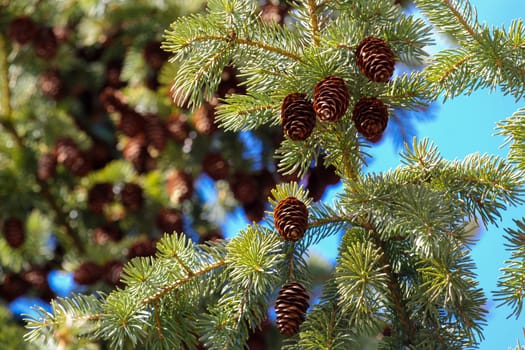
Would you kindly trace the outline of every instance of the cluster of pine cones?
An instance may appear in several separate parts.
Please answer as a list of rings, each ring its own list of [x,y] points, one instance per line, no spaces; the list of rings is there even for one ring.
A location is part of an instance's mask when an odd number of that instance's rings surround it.
[[[318,118],[321,122],[337,122],[345,115],[350,103],[350,97],[345,80],[337,76],[329,76],[322,79],[315,85],[312,102],[307,98],[306,94],[294,92],[285,97],[281,105],[281,120],[283,132],[292,140],[299,141],[307,139],[313,131]],[[358,44],[355,54],[356,65],[360,70],[370,81],[382,83],[389,81],[394,71],[395,57],[387,42],[379,38],[367,37]],[[375,97],[361,97],[354,105],[352,112],[352,119],[357,131],[371,142],[378,142],[387,126],[388,118],[388,108],[381,100]]]

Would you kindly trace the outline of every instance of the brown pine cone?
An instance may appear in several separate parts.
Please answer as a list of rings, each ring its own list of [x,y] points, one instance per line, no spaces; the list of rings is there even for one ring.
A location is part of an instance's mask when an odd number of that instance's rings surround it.
[[[127,258],[132,259],[136,257],[146,257],[155,255],[156,251],[156,245],[155,241],[149,240],[140,240],[131,245],[128,249]]]
[[[27,293],[30,286],[19,274],[9,273],[5,274],[4,278],[0,286],[0,297],[4,299],[8,302],[10,302],[19,297]]]
[[[223,234],[218,230],[212,230],[208,232],[207,232],[203,235],[200,236],[199,243],[203,243],[207,241],[213,241],[222,240],[225,238]]]
[[[310,172],[308,178],[308,182],[307,189],[309,194],[314,202],[320,201],[324,194],[328,184],[324,180],[321,175],[316,169],[318,168],[313,168]]]
[[[143,56],[146,63],[154,70],[159,70],[162,66],[169,58],[169,54],[161,48],[161,43],[157,41],[152,41],[145,46],[143,50]]]
[[[103,213],[105,206],[114,200],[113,184],[107,182],[95,183],[88,191],[87,201],[88,209],[95,214],[99,215]]]
[[[166,180],[166,186],[167,192],[171,202],[175,203],[179,203],[192,197],[194,188],[193,187],[193,179],[191,175],[183,171],[174,170],[169,173]]]
[[[124,113],[128,107],[126,101],[125,97],[122,92],[112,87],[107,86],[109,87],[105,87],[99,95],[99,100],[103,108],[108,112],[115,112]]]
[[[77,267],[73,274],[73,278],[76,283],[82,285],[91,285],[99,281],[100,278],[102,277],[103,271],[101,266],[95,263],[90,261],[85,261],[81,265]]]
[[[280,289],[275,305],[276,319],[277,327],[280,333],[286,335],[291,336],[297,333],[301,324],[304,322],[306,316],[306,312],[309,306],[309,296],[303,285],[297,282],[290,282]]]
[[[110,241],[117,242],[123,238],[124,234],[122,230],[116,225],[112,224],[106,224],[95,228],[92,236],[92,240],[97,244],[101,245],[105,244]]]
[[[204,158],[202,162],[202,167],[204,172],[210,176],[214,180],[219,180],[226,179],[229,175],[230,170],[230,166],[227,160],[223,157],[221,153],[217,152],[209,152]]]
[[[69,137],[64,137],[66,138],[61,138],[56,141],[55,146],[55,152],[58,164],[59,163],[65,164],[69,169],[74,163],[76,158],[81,157],[81,151],[73,140]]]
[[[51,69],[42,73],[39,77],[39,85],[40,89],[44,95],[56,100],[60,98],[63,92],[63,82],[59,71],[55,69]]]
[[[215,106],[207,102],[206,102],[198,109],[197,109],[193,115],[193,120],[194,126],[196,131],[204,135],[210,136],[218,129],[214,122],[215,120]]]
[[[3,224],[3,235],[6,241],[11,247],[16,249],[23,245],[25,241],[25,230],[23,222],[17,218],[10,217],[5,220]]]
[[[95,140],[92,144],[90,148],[87,152],[87,156],[90,161],[93,170],[97,170],[102,168],[106,166],[113,158],[111,151],[106,143],[99,141]]]
[[[166,146],[167,141],[166,136],[166,128],[163,121],[156,115],[152,114],[144,115],[144,130],[147,142],[157,150],[162,151]]]
[[[231,180],[230,185],[234,198],[238,200],[242,204],[249,204],[254,202],[257,198],[259,193],[257,180],[253,174],[243,173],[236,173]]]
[[[156,225],[159,230],[164,233],[172,234],[174,232],[178,233],[182,233],[184,229],[183,215],[179,210],[171,208],[162,208],[157,215],[156,220]]]
[[[37,33],[38,29],[37,24],[29,17],[25,16],[21,16],[13,19],[9,24],[8,32],[8,36],[15,42],[21,45],[27,44],[29,42],[33,40]]]
[[[243,204],[243,209],[247,219],[251,222],[259,222],[264,218],[265,212],[265,207],[266,201],[260,199],[256,199],[253,203]]]
[[[375,142],[379,141],[388,123],[388,108],[382,101],[376,98],[368,98],[362,97],[356,104],[353,109],[352,116],[352,120],[354,121],[357,131],[370,141]]]
[[[310,136],[315,126],[316,120],[316,115],[312,103],[306,99],[306,94],[293,93],[286,96],[282,102],[281,109],[281,120],[283,132],[285,134],[295,141],[304,140]]]
[[[373,37],[367,37],[361,41],[357,47],[355,55],[357,65],[363,74],[370,80],[376,82],[387,82],[393,75],[395,63],[395,56],[387,42],[381,39]]]
[[[132,211],[139,210],[143,205],[144,200],[142,187],[140,185],[133,183],[125,183],[120,193],[122,203],[124,207]]]
[[[349,94],[346,82],[342,78],[335,76],[327,76],[315,85],[313,99],[313,107],[318,118],[322,121],[335,122],[341,119],[346,112],[349,104]]]
[[[143,116],[134,110],[128,107],[121,111],[120,118],[118,122],[117,128],[125,135],[129,137],[134,137],[138,135],[144,131],[145,120]]]
[[[181,114],[171,114],[166,121],[166,126],[168,135],[177,143],[182,144],[189,135],[190,127],[187,121],[185,116]]]
[[[242,94],[246,93],[245,87],[240,85],[240,81],[237,77],[235,68],[230,65],[224,67],[219,85],[217,89],[217,94],[219,98],[225,98],[229,94]]]
[[[33,44],[36,54],[40,57],[46,60],[51,59],[55,57],[58,50],[58,41],[52,28],[48,27],[40,27],[37,32],[33,40]]]
[[[105,76],[106,78],[106,85],[110,87],[118,88],[122,86],[123,84],[120,78],[121,73],[123,64],[122,60],[118,59],[116,60],[112,60],[107,63],[106,68]]]
[[[296,241],[302,238],[307,228],[308,220],[308,210],[305,204],[300,200],[294,197],[288,197],[278,202],[274,210],[274,224],[280,235],[287,241]]]
[[[276,23],[282,26],[289,9],[289,7],[281,4],[277,5],[271,2],[272,1],[268,1],[262,6],[262,10],[260,15],[262,19],[269,23]]]
[[[124,265],[122,261],[118,260],[111,260],[107,262],[102,266],[103,273],[102,276],[103,281],[110,285],[115,285],[119,284],[120,279],[123,269]]]
[[[38,179],[42,181],[46,181],[54,177],[56,173],[56,167],[57,163],[56,156],[53,152],[42,153],[38,160],[37,167],[37,175]]]
[[[141,174],[148,172],[156,168],[156,159],[152,157],[149,153],[146,145],[144,135],[138,135],[137,137],[129,138],[126,142],[124,146],[122,151],[124,158],[131,162],[137,172]]]

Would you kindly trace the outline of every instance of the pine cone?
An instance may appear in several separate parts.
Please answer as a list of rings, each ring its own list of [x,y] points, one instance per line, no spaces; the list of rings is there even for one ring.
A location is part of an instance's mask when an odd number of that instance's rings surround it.
[[[282,287],[279,293],[275,304],[276,322],[280,333],[291,336],[297,333],[302,322],[305,320],[306,312],[309,306],[309,297],[303,285],[297,282],[291,282]]]
[[[207,102],[206,102],[198,109],[197,109],[193,115],[193,120],[194,126],[196,131],[204,135],[210,136],[218,129],[214,122],[215,118],[215,106]]]
[[[120,193],[121,199],[123,206],[132,211],[139,210],[143,205],[144,200],[142,187],[140,185],[133,183],[125,183]]]
[[[73,278],[76,283],[82,285],[91,285],[95,283],[102,277],[103,271],[101,266],[95,263],[90,261],[85,261],[81,265],[77,267],[73,274]]]
[[[352,116],[352,120],[354,121],[357,131],[370,141],[375,142],[379,141],[388,123],[388,109],[382,101],[376,98],[366,98],[362,97],[356,104],[353,109]]]
[[[95,228],[92,236],[92,240],[97,244],[101,245],[105,244],[110,241],[117,242],[122,239],[124,235],[121,229],[116,225],[110,224],[106,224]]]
[[[388,44],[384,40],[373,37],[367,37],[360,42],[356,50],[355,56],[357,65],[363,74],[370,80],[376,82],[387,82],[393,75],[395,63],[395,56]]]
[[[230,170],[230,166],[227,160],[223,157],[221,153],[215,152],[209,152],[204,158],[202,162],[202,167],[204,172],[210,176],[214,180],[219,180],[226,179],[229,175]]]
[[[175,203],[179,203],[192,197],[193,193],[193,179],[191,175],[182,171],[175,170],[169,173],[166,180],[166,188],[171,202]]]
[[[247,219],[251,222],[259,222],[264,218],[265,212],[265,207],[266,201],[261,200],[257,198],[254,202],[246,204],[243,204],[244,213],[245,213]]]
[[[53,152],[42,153],[38,160],[37,167],[37,175],[38,179],[42,181],[46,181],[50,179],[55,176],[56,172],[56,167],[57,163],[56,156]]]
[[[9,24],[8,32],[8,36],[15,42],[21,45],[27,44],[29,42],[33,40],[37,33],[38,27],[36,23],[29,17],[25,16],[21,16],[13,19]]]
[[[314,128],[316,120],[315,112],[311,102],[307,100],[305,94],[293,93],[286,96],[283,101],[281,107],[281,121],[284,134],[288,135],[293,141],[304,140],[310,136]]]
[[[111,260],[107,262],[102,266],[103,273],[102,277],[103,281],[110,285],[115,285],[119,284],[120,279],[123,269],[124,265],[122,261],[118,260]]]
[[[234,67],[230,65],[224,67],[221,77],[221,81],[217,89],[217,96],[220,98],[225,98],[229,94],[242,94],[246,93],[245,87],[240,85],[240,82],[236,75],[236,71]]]
[[[134,137],[127,140],[122,151],[124,158],[131,162],[138,173],[142,174],[152,170],[156,168],[156,159],[149,154],[145,141],[143,134],[136,137]]]
[[[117,128],[125,135],[129,137],[134,137],[143,132],[144,128],[145,121],[143,116],[134,110],[128,107],[121,111],[120,118]]]
[[[48,27],[42,27],[38,29],[38,30],[33,40],[33,45],[35,49],[36,54],[40,57],[46,60],[53,59],[51,58],[55,57],[58,50],[58,41],[52,28]]]
[[[258,185],[257,180],[252,174],[244,173],[236,173],[230,183],[230,187],[232,191],[234,198],[238,200],[242,204],[248,204],[252,203],[257,199],[258,195]]]
[[[91,166],[88,156],[82,152],[71,138],[66,137],[58,140],[55,145],[55,152],[58,162],[64,164],[68,170],[72,172],[76,176],[84,176],[91,170]]]
[[[349,92],[345,82],[342,78],[335,76],[328,76],[320,81],[315,85],[313,99],[313,107],[318,118],[322,121],[335,122],[341,119],[346,112],[349,104]]]
[[[157,151],[162,151],[166,146],[167,139],[166,138],[166,129],[164,124],[162,120],[156,115],[152,114],[147,114],[149,115],[144,116],[145,123],[144,130],[147,142],[154,147]]]
[[[60,98],[62,94],[63,90],[63,82],[59,71],[55,69],[50,69],[40,75],[39,80],[39,85],[40,89],[44,95],[56,100]]]
[[[184,222],[183,221],[183,216],[181,212],[175,209],[171,208],[162,208],[157,215],[156,220],[156,226],[161,232],[170,234],[174,232],[182,233],[184,229],[183,226]]]
[[[105,76],[106,78],[106,84],[111,87],[118,88],[124,85],[121,80],[120,77],[122,69],[123,64],[122,60],[118,59],[116,60],[112,60],[107,63],[106,68]]]
[[[125,101],[125,97],[122,92],[111,87],[105,87],[99,95],[99,100],[103,108],[108,112],[115,112],[124,113],[128,107]]]
[[[308,209],[304,203],[295,197],[287,197],[278,203],[274,210],[274,224],[280,235],[287,241],[296,241],[302,238],[306,230],[308,222]]]
[[[87,198],[87,204],[90,211],[98,215],[102,214],[105,206],[114,200],[113,184],[107,182],[95,183],[89,190]]]
[[[3,228],[3,234],[6,241],[12,248],[18,248],[24,244],[25,238],[25,230],[23,222],[19,219],[11,217],[4,221]]]
[[[8,302],[10,302],[26,293],[31,286],[18,274],[9,273],[5,274],[4,278],[0,287],[0,297],[4,298]]]
[[[87,155],[90,160],[93,170],[97,170],[103,168],[114,158],[108,145],[105,142],[94,140],[90,148],[87,152]]]
[[[262,7],[262,11],[260,15],[262,19],[269,23],[276,23],[282,26],[284,24],[284,20],[288,12],[289,6],[281,5],[282,4],[277,5],[271,2],[272,1],[267,1]]]
[[[169,54],[161,48],[161,43],[157,41],[152,41],[145,46],[143,50],[143,56],[146,63],[154,70],[159,70],[167,59],[169,58]]]
[[[180,114],[171,114],[166,121],[166,126],[168,134],[175,142],[182,144],[189,135],[190,127],[184,115]]]
[[[144,257],[151,256],[155,255],[156,251],[156,244],[154,241],[150,240],[141,240],[136,242],[131,246],[130,246],[128,250],[127,257],[128,259],[132,259],[136,257]]]

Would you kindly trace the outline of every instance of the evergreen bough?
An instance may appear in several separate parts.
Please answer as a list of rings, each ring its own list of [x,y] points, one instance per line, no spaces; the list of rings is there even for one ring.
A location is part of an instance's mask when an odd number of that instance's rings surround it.
[[[382,349],[455,349],[476,348],[486,323],[485,296],[478,284],[469,248],[468,224],[472,222],[496,223],[506,207],[523,203],[523,150],[525,127],[521,110],[499,126],[511,144],[510,161],[491,155],[472,154],[461,160],[449,161],[442,158],[435,145],[425,138],[406,145],[400,166],[384,173],[364,173],[367,142],[359,138],[349,110],[337,123],[317,123],[310,137],[303,142],[285,138],[276,153],[280,173],[301,175],[322,153],[326,167],[332,164],[343,181],[344,191],[332,205],[309,202],[308,193],[294,182],[278,186],[272,193],[271,206],[290,196],[302,200],[310,210],[305,236],[296,242],[285,242],[271,225],[249,225],[231,240],[197,245],[183,235],[165,235],[158,244],[155,258],[135,258],[124,267],[123,287],[106,294],[73,296],[52,301],[52,310],[27,320],[27,341],[65,346],[77,336],[77,344],[102,339],[113,349],[143,348],[154,349],[196,348],[200,341],[209,349],[243,349],[250,332],[262,324],[281,286],[296,280],[312,291],[307,254],[310,246],[331,235],[343,232],[334,273],[324,283],[319,302],[310,308],[298,334],[284,340],[283,349],[359,349],[370,340]],[[227,95],[217,112],[217,122],[229,131],[253,130],[264,125],[278,126],[280,101],[290,93],[303,93],[311,99],[316,82],[334,74],[347,82],[351,107],[363,96],[379,98],[392,109],[419,109],[441,96],[450,98],[484,87],[499,88],[520,100],[524,97],[525,29],[522,20],[514,20],[509,28],[491,28],[478,22],[474,10],[467,1],[441,0],[416,0],[416,5],[433,24],[456,41],[459,47],[428,57],[423,48],[432,43],[431,28],[422,20],[406,14],[390,0],[323,1],[299,0],[292,3],[291,20],[283,27],[260,20],[254,0],[209,0],[206,12],[177,19],[165,34],[163,48],[171,53],[176,70],[172,89],[179,102],[195,107],[214,96],[224,67],[232,64],[244,79],[247,95]],[[401,64],[427,66],[421,71],[397,74],[387,83],[369,82],[355,65],[354,53],[359,41],[368,36],[384,38]],[[498,297],[519,315],[522,309],[525,251],[522,246],[525,224],[522,219],[508,233],[509,248],[513,255],[501,279]]]

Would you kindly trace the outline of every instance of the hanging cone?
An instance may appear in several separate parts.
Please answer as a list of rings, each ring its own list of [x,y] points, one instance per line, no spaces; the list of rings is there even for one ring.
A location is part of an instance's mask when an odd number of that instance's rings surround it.
[[[57,166],[56,155],[52,152],[42,153],[38,160],[37,167],[37,175],[38,179],[42,181],[46,181],[54,177],[56,173],[56,164]]]
[[[145,122],[143,116],[134,110],[130,108],[125,108],[120,115],[120,119],[117,126],[120,131],[125,135],[129,137],[133,137],[136,136],[144,131],[144,126]]]
[[[342,78],[335,76],[328,76],[320,81],[315,85],[313,99],[313,107],[318,118],[322,121],[335,122],[341,119],[344,114],[345,114],[349,104],[349,92],[345,82]]]
[[[3,226],[3,234],[6,241],[11,247],[16,249],[23,245],[25,238],[25,231],[23,223],[20,219],[10,217],[12,218],[5,219]]]
[[[161,48],[161,43],[157,41],[154,41],[147,43],[143,50],[143,56],[146,63],[154,70],[159,70],[169,57],[169,54]]]
[[[159,230],[164,233],[172,234],[173,232],[182,233],[183,231],[183,217],[182,213],[178,210],[171,208],[162,208],[157,215],[156,220],[156,225]]]
[[[101,266],[95,263],[90,261],[85,261],[81,265],[77,267],[73,274],[73,278],[76,283],[82,285],[91,285],[97,282],[102,276],[103,271]]]
[[[119,284],[120,279],[123,269],[124,265],[122,261],[118,260],[111,260],[107,262],[102,266],[103,273],[102,276],[103,281],[112,286]]]
[[[123,238],[124,234],[122,230],[116,225],[112,224],[106,224],[95,228],[92,236],[92,240],[97,244],[101,245],[105,244],[110,241],[117,242]]]
[[[198,109],[197,109],[193,115],[193,120],[194,126],[196,131],[204,135],[210,136],[218,129],[214,122],[215,118],[215,106],[207,102],[206,102]]]
[[[264,218],[265,212],[265,207],[266,201],[260,200],[262,199],[256,199],[253,203],[243,204],[243,209],[247,219],[251,222],[259,222]]]
[[[367,37],[360,42],[356,50],[355,56],[357,65],[363,74],[370,80],[376,82],[387,82],[393,75],[395,63],[395,56],[388,44],[384,40],[373,37]]]
[[[48,27],[42,27],[38,29],[35,37],[33,39],[33,44],[36,54],[40,57],[46,60],[53,59],[51,58],[55,57],[58,50],[58,41],[52,28]]]
[[[270,1],[268,1],[262,6],[262,10],[260,15],[262,19],[269,23],[276,23],[282,26],[289,9],[289,5],[275,4]]]
[[[156,251],[156,244],[154,241],[150,240],[141,240],[136,242],[131,246],[130,246],[128,250],[127,257],[128,259],[132,259],[136,257],[144,257],[151,256],[155,255]]]
[[[257,199],[258,195],[258,185],[257,180],[252,174],[244,173],[236,173],[231,180],[230,185],[234,198],[238,200],[242,204],[248,204],[252,203]]]
[[[302,322],[305,320],[306,312],[309,306],[309,296],[302,284],[295,282],[291,282],[282,287],[282,288],[279,292],[275,305],[276,319],[277,327],[280,333],[291,336],[297,333]]]
[[[122,153],[125,159],[129,160],[132,164],[137,172],[137,173],[142,174],[150,171],[156,168],[156,159],[152,157],[149,153],[146,145],[144,135],[138,135],[137,137],[129,138],[126,142],[123,148]]]
[[[175,203],[179,203],[192,197],[193,193],[193,179],[191,175],[185,172],[175,170],[168,174],[166,181],[166,188],[171,202]]]
[[[114,159],[113,155],[112,155],[108,145],[104,142],[95,140],[87,152],[87,155],[90,160],[93,170],[103,169],[110,161]]]
[[[105,76],[106,78],[106,85],[110,87],[117,88],[118,88],[124,85],[120,78],[121,73],[123,64],[122,60],[116,59],[118,60],[112,60],[107,63],[106,68]]]
[[[10,273],[6,273],[0,286],[0,297],[9,302],[10,302],[22,295],[26,294],[30,286],[19,274]]]
[[[89,190],[87,198],[87,205],[89,210],[93,213],[99,215],[103,213],[105,206],[114,200],[113,184],[107,182],[95,183]]]
[[[305,94],[293,93],[286,96],[282,102],[281,109],[281,120],[283,132],[285,134],[295,141],[304,140],[310,136],[314,128],[316,120],[314,109],[310,101],[307,100]]]
[[[37,33],[38,27],[36,23],[29,17],[25,16],[21,16],[13,19],[9,24],[8,31],[8,36],[15,42],[21,45],[27,44],[29,42],[33,40]]]
[[[39,77],[39,81],[38,81],[40,89],[44,95],[56,100],[60,98],[62,94],[63,90],[63,82],[59,71],[55,69],[51,69],[42,73]]]
[[[278,203],[274,210],[274,224],[280,235],[287,241],[296,241],[302,238],[306,230],[308,222],[308,209],[304,203],[295,197],[287,197]]]
[[[152,114],[144,115],[144,119],[145,123],[144,126],[144,130],[147,142],[157,150],[162,151],[166,146],[167,139],[166,138],[166,129],[164,124],[162,120],[156,115]]]
[[[115,112],[124,113],[128,107],[125,101],[125,98],[122,92],[112,87],[105,87],[99,95],[99,100],[103,108],[108,112]]]
[[[190,127],[187,121],[185,116],[181,114],[171,114],[166,121],[166,126],[168,135],[177,143],[182,144],[189,135]]]
[[[375,142],[379,141],[388,123],[388,109],[382,101],[376,98],[366,98],[362,97],[356,104],[353,109],[352,116],[352,120],[354,121],[357,131],[370,141]]]
[[[209,152],[204,158],[202,162],[202,167],[203,171],[207,174],[214,180],[219,180],[226,179],[229,175],[230,170],[230,166],[227,160],[223,157],[221,153],[215,152]]]
[[[140,185],[133,183],[125,183],[120,193],[122,203],[124,207],[132,211],[138,210],[142,207],[144,199],[142,187]]]

